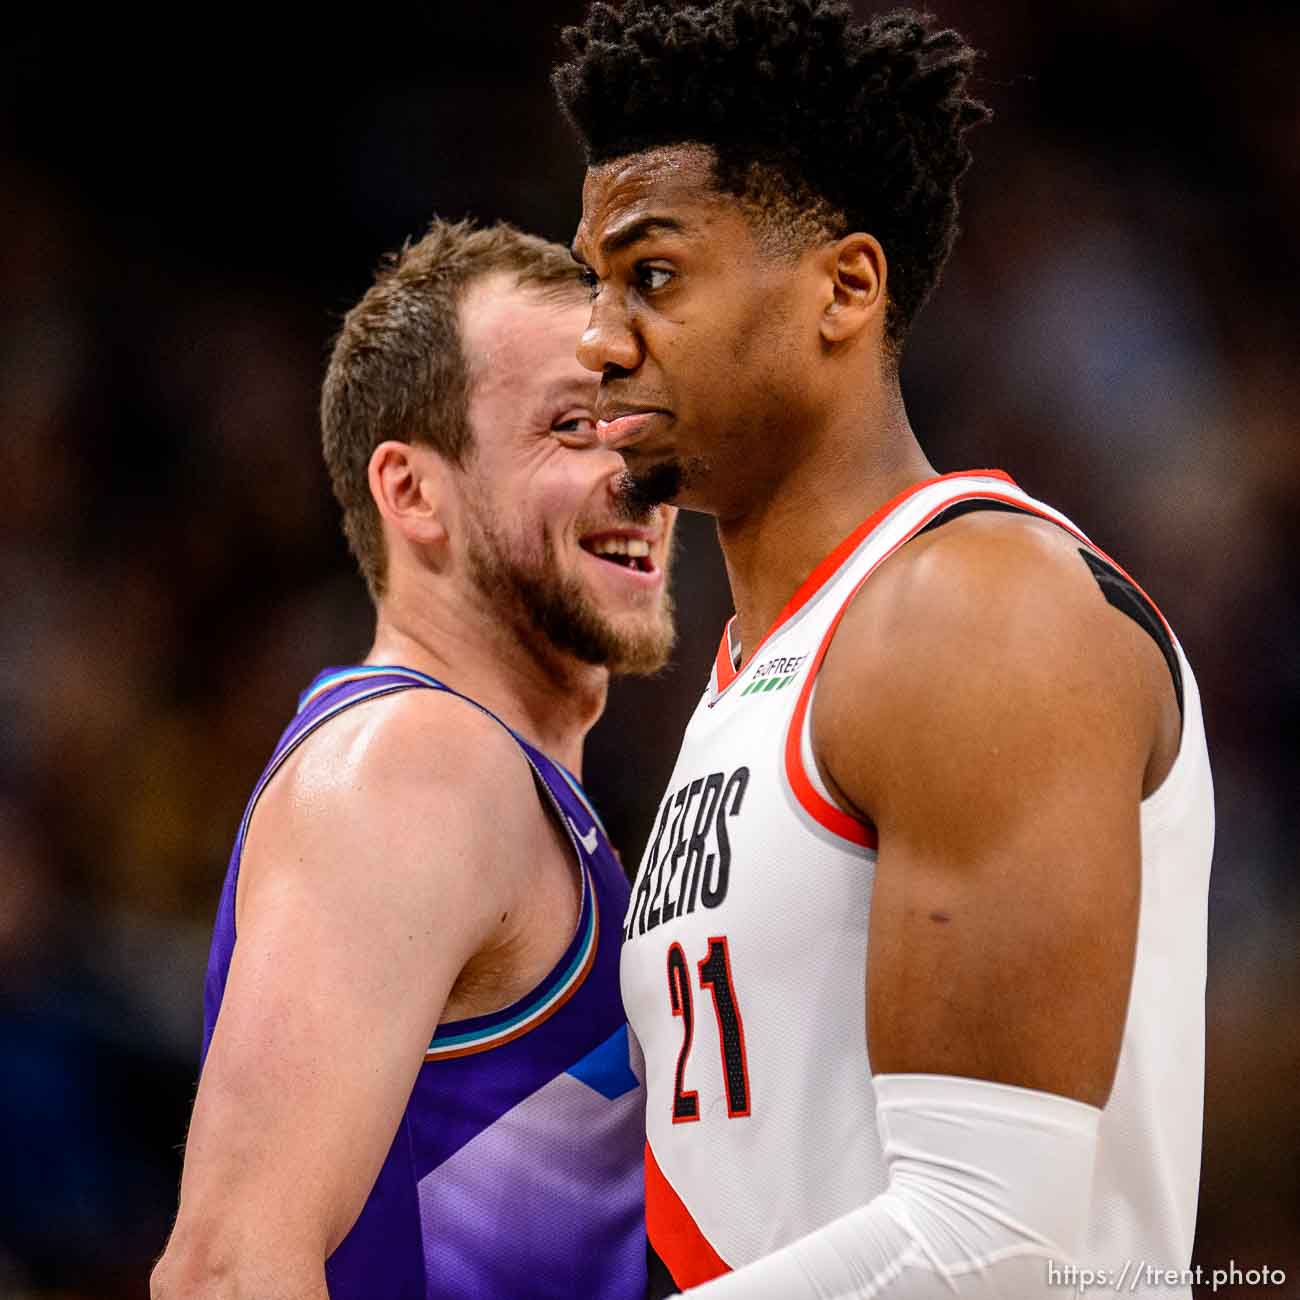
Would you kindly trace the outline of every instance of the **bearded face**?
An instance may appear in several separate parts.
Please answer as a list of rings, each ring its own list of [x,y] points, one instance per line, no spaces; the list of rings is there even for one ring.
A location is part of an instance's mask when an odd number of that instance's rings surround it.
[[[479,592],[505,610],[521,639],[542,641],[543,645],[589,664],[603,666],[613,674],[650,675],[665,667],[675,640],[672,599],[662,584],[642,599],[610,589],[593,564],[630,568],[626,552],[610,548],[602,555],[580,541],[581,555],[566,566],[550,533],[544,530],[530,545],[523,537],[496,528],[486,513],[479,517],[466,547],[470,573]],[[593,521],[592,526],[576,529],[580,539],[617,537],[618,523],[605,527]],[[620,575],[608,575],[617,584]]]

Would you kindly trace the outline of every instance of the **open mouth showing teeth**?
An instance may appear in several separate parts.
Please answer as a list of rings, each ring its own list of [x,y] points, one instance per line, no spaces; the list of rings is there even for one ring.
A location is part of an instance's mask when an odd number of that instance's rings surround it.
[[[588,552],[605,561],[644,573],[653,573],[654,566],[650,558],[650,545],[645,539],[612,536],[581,540],[580,544]]]

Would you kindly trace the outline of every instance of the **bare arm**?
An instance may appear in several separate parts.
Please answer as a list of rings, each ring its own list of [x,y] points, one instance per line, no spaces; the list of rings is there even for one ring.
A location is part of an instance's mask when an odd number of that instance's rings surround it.
[[[869,1053],[874,1072],[958,1075],[1037,1089],[1101,1106],[1109,1095],[1123,1030],[1136,936],[1140,880],[1139,808],[1154,756],[1166,751],[1178,716],[1168,673],[1151,639],[1106,602],[1073,544],[1049,526],[1003,516],[961,521],[919,542],[846,617],[824,664],[814,721],[819,758],[844,799],[870,817],[880,833],[869,942]],[[870,682],[888,683],[882,692],[863,691]]]
[[[177,1225],[152,1282],[154,1299],[326,1300],[324,1261],[350,1229],[374,1184],[455,979],[473,955],[493,943],[516,895],[518,837],[536,833],[538,807],[527,765],[498,726],[463,703],[431,692],[411,691],[357,707],[310,738],[271,783],[253,819],[241,866],[235,946],[225,996],[199,1087],[187,1147]]]

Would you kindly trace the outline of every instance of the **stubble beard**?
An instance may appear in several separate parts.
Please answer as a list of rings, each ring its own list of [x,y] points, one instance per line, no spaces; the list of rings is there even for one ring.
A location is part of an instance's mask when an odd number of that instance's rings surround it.
[[[685,461],[673,459],[658,462],[643,468],[627,467],[618,482],[619,508],[624,517],[634,520],[644,519],[658,505],[675,503],[684,491],[692,487],[702,478],[708,464],[702,457],[693,457]]]
[[[653,675],[666,665],[675,640],[672,598],[666,591],[652,621],[643,621],[627,632],[602,613],[577,577],[561,575],[552,539],[544,534],[540,558],[526,559],[490,526],[482,524],[466,548],[472,581],[492,603],[506,605],[507,618],[527,645],[573,657],[585,664],[604,667],[613,675]],[[531,641],[539,636],[542,646]]]

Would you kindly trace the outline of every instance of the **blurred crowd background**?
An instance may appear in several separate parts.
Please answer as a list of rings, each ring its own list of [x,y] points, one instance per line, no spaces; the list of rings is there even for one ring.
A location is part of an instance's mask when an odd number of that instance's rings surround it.
[[[546,73],[577,3],[384,6],[322,23],[209,9],[157,24],[130,7],[75,12],[25,6],[0,35],[0,1155],[0,1297],[137,1297],[170,1226],[199,1046],[202,972],[220,882],[243,803],[301,689],[318,668],[365,654],[371,614],[340,537],[319,453],[316,401],[329,338],[382,253],[422,230],[431,214],[504,218],[567,243],[579,213],[580,156],[550,98]],[[1300,21],[1295,5],[935,0],[935,10],[986,52],[979,88],[998,116],[978,137],[955,260],[909,346],[904,383],[914,426],[940,470],[995,464],[1074,517],[1151,591],[1178,631],[1200,679],[1216,777],[1218,830],[1211,903],[1207,1109],[1197,1259],[1205,1266],[1282,1267],[1300,1290],[1300,907],[1296,846],[1300,761],[1300,468],[1296,228],[1300,228]],[[670,672],[618,687],[589,746],[585,778],[627,860],[634,863],[730,605],[709,522],[688,516],[677,577],[682,639]]]

